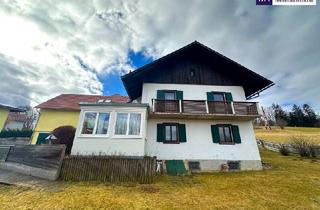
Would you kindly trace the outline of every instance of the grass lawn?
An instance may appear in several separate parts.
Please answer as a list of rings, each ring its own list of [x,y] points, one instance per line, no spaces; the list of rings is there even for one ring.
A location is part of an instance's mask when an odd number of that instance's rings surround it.
[[[261,150],[262,160],[271,164],[272,168],[264,171],[246,172],[205,174],[185,177],[159,177],[157,183],[152,185],[125,184],[119,185],[92,183],[86,183],[58,182],[56,187],[42,189],[0,185],[0,199],[1,209],[115,209],[230,209],[320,209],[320,161],[313,161],[309,159],[302,159],[297,156],[291,156],[285,157],[273,152]]]
[[[291,136],[298,135],[304,136],[308,138],[314,142],[318,144],[320,144],[320,128],[316,128],[296,127],[285,127],[285,129],[281,130],[280,128],[276,127],[272,127],[272,130],[267,130],[262,127],[259,127],[255,129],[255,131],[256,137],[261,139],[268,140],[275,142],[279,142],[284,143],[289,141]]]

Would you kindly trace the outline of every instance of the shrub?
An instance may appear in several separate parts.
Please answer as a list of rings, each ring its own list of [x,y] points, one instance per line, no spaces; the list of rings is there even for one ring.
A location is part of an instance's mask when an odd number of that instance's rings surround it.
[[[52,140],[51,144],[65,144],[66,146],[66,150],[65,154],[69,155],[71,152],[72,147],[76,129],[72,126],[62,126],[53,130],[52,133],[57,139],[56,140]]]
[[[317,153],[315,147],[317,146],[314,144],[310,144],[310,149],[309,147],[310,151],[310,155],[312,158],[316,158],[317,157]]]
[[[280,144],[279,151],[282,155],[287,156],[290,154],[290,153],[286,145],[284,144]]]
[[[309,138],[308,138],[301,136],[292,136],[290,142],[291,146],[297,150],[298,150],[300,156],[303,157],[314,157],[316,156],[314,146]]]

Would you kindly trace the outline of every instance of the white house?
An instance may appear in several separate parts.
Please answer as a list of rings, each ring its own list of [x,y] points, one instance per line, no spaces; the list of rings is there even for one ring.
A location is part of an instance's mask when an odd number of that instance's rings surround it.
[[[100,101],[93,103],[81,103],[81,114],[71,154],[99,154],[133,156],[156,156],[158,160],[169,161],[183,161],[187,168],[202,171],[220,170],[222,165],[229,165],[230,169],[251,170],[261,170],[261,162],[253,128],[252,121],[261,115],[258,103],[246,101],[252,98],[258,96],[261,91],[273,85],[271,81],[261,76],[203,45],[198,42],[194,42],[182,48],[149,64],[123,76],[122,81],[131,100],[131,103],[111,103],[104,101]]]

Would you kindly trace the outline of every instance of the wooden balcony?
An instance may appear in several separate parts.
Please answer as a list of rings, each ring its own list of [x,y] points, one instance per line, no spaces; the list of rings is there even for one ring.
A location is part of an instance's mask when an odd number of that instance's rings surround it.
[[[248,120],[253,119],[260,116],[258,109],[258,103],[254,102],[221,102],[202,100],[166,100],[152,99],[152,108],[150,112],[150,117],[161,118],[178,118],[201,119],[231,119]]]

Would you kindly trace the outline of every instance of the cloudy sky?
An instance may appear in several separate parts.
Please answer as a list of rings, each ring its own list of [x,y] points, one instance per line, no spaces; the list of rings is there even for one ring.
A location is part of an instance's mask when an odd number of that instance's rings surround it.
[[[0,103],[15,105],[36,104],[62,93],[112,94],[117,93],[126,94],[119,77],[125,73],[197,40],[275,82],[275,86],[262,93],[259,99],[265,106],[275,102],[285,105],[296,103],[310,103],[319,113],[320,109],[320,39],[320,14],[319,1],[317,6],[255,6],[255,0],[202,1],[172,0],[151,1],[147,0],[114,1],[100,0],[65,0],[0,0]]]

